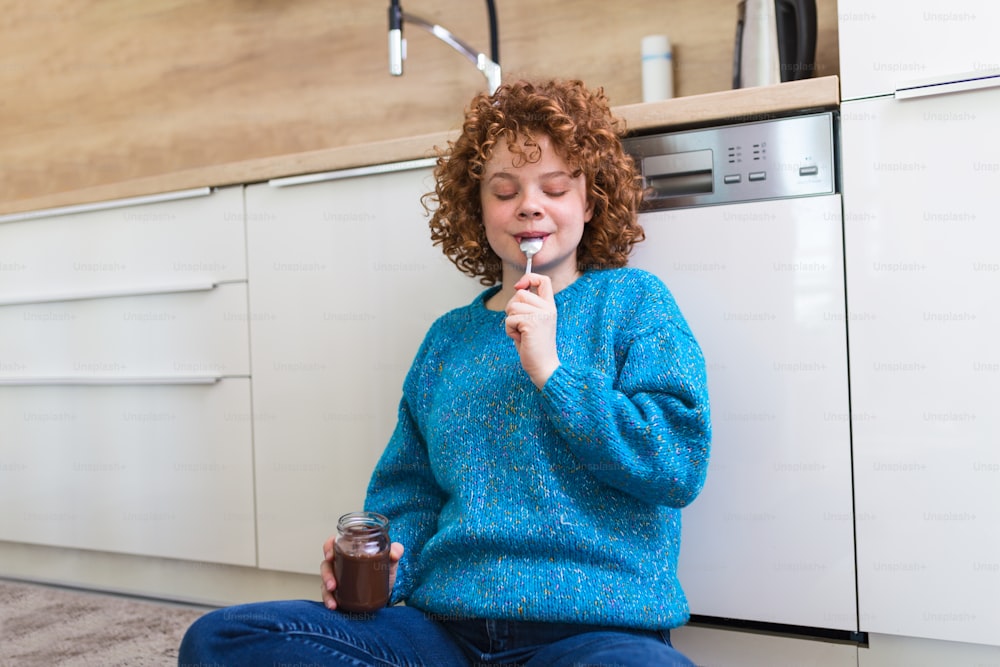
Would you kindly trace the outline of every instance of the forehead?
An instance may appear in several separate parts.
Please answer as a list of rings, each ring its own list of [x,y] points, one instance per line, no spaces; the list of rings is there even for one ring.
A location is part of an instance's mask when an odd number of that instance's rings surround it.
[[[545,134],[532,136],[519,136],[512,146],[510,142],[502,139],[495,144],[486,164],[487,173],[527,167],[534,165],[543,165],[549,167],[556,167],[569,171],[568,165],[558,151],[553,147],[551,139]]]

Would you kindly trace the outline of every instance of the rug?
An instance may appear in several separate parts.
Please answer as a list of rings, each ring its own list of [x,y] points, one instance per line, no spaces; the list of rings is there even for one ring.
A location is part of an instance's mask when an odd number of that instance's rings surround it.
[[[0,667],[64,666],[69,667],[176,667],[177,650],[184,633],[193,621],[209,610],[205,608],[19,582],[0,580]]]

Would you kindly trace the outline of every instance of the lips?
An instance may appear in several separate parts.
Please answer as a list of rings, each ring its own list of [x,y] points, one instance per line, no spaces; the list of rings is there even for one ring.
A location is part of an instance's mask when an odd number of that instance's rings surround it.
[[[519,234],[515,236],[518,242],[528,239],[535,238],[546,239],[550,234],[542,232],[524,232],[526,233]]]

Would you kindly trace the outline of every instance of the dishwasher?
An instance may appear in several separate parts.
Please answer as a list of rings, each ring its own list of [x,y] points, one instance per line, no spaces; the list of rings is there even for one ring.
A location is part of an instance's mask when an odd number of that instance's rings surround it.
[[[842,215],[836,164],[836,113],[825,111],[709,128],[625,138],[625,148],[639,166],[649,194],[639,218],[647,238],[636,246],[629,264],[658,274],[673,294],[705,354],[713,425],[712,450],[706,484],[700,496],[684,510],[679,575],[690,601],[692,622],[783,630],[803,635],[854,640],[858,630]]]

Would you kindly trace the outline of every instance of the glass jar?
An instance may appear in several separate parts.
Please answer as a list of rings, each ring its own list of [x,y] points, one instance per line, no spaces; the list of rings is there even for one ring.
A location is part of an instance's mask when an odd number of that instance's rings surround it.
[[[385,516],[372,512],[354,512],[341,516],[337,525],[338,534],[334,547],[334,574],[337,583],[334,595],[338,609],[350,612],[370,612],[385,607],[388,603],[391,592],[389,583],[390,555],[389,521]]]

